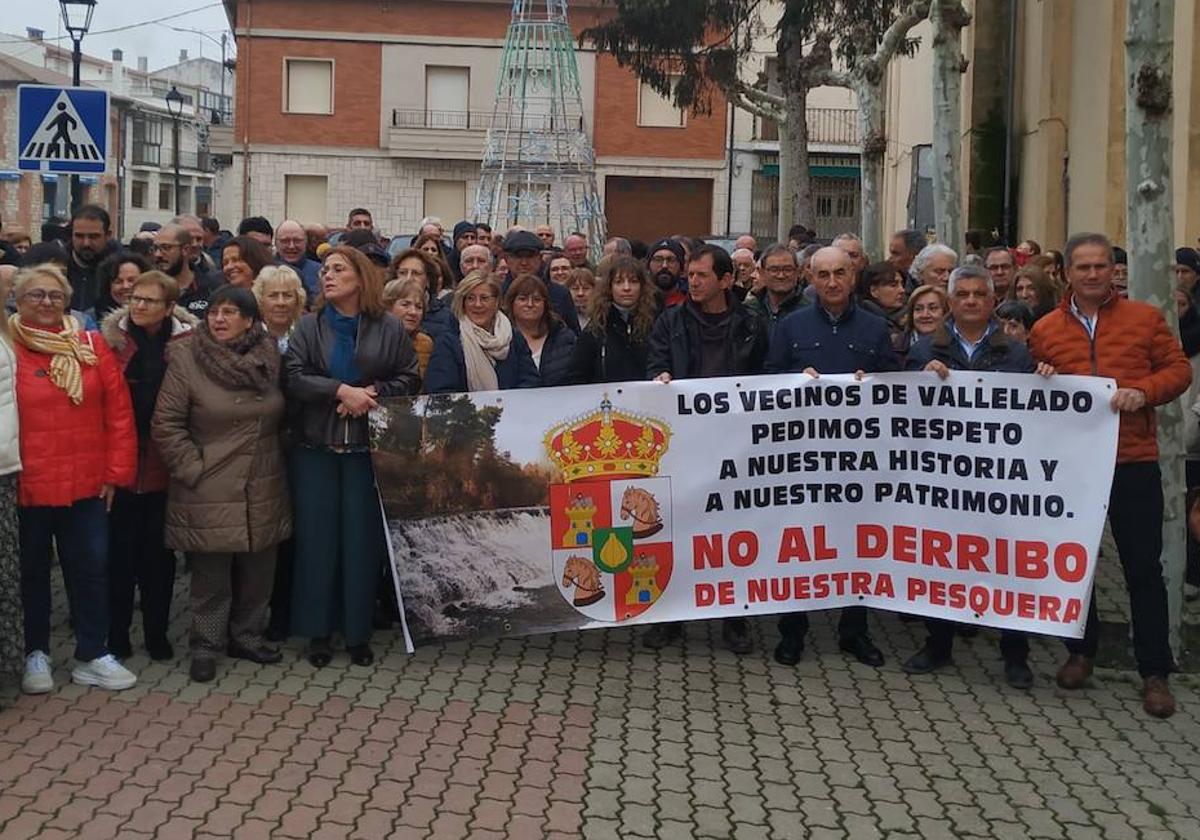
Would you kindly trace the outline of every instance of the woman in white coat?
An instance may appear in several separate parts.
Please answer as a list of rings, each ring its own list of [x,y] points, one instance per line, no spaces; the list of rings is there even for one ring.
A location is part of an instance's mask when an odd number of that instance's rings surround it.
[[[12,676],[21,674],[24,668],[24,651],[22,611],[20,597],[20,571],[18,547],[17,502],[16,494],[17,476],[21,468],[19,453],[18,420],[15,391],[16,358],[9,338],[8,317],[1,303],[7,299],[9,288],[0,274],[0,681]]]

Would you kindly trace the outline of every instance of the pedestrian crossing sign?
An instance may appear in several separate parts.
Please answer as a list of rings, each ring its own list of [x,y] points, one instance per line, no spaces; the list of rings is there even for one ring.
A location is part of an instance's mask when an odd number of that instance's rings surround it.
[[[18,165],[20,169],[68,173],[104,173],[107,164],[109,131],[109,99],[107,91],[90,88],[35,85],[20,85],[18,89]]]

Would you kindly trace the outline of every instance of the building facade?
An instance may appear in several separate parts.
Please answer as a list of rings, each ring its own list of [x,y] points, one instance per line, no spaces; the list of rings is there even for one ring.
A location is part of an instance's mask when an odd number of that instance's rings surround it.
[[[217,204],[215,161],[208,148],[213,123],[232,119],[233,74],[221,85],[222,63],[181,53],[181,63],[151,73],[142,57],[135,68],[127,67],[122,50],[114,50],[109,61],[84,54],[81,66],[81,84],[107,89],[110,94],[110,156],[105,175],[83,177],[83,201],[103,205],[113,218],[116,236],[126,239],[144,222],[164,222],[177,212],[210,215]],[[18,227],[35,233],[44,221],[69,216],[70,200],[67,178],[48,173],[22,172],[17,169],[16,89],[20,83],[66,85],[71,84],[71,51],[42,40],[41,33],[30,29],[25,38],[2,36],[0,46],[0,122],[5,130],[0,141],[0,203],[6,227]],[[177,127],[164,96],[175,85],[184,99]],[[175,176],[176,148],[179,162],[178,197]]]
[[[385,4],[364,0],[331,4],[314,0],[225,0],[236,38],[239,64],[236,121],[226,146],[213,148],[230,156],[228,199],[217,212],[343,225],[351,208],[368,205],[380,229],[388,235],[414,232],[421,218],[434,215],[449,223],[465,217],[473,204],[511,4],[510,0],[398,0]],[[585,119],[597,158],[597,176],[611,234],[645,239],[660,234],[665,218],[676,232],[704,235],[725,230],[727,193],[727,105],[719,100],[709,115],[682,114],[607,56],[582,47],[577,54],[584,94]],[[576,34],[610,12],[594,1],[571,3],[571,25]]]

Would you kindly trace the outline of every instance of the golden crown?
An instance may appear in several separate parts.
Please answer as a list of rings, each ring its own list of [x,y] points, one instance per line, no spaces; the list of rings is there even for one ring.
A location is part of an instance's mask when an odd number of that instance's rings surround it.
[[[544,447],[552,462],[559,467],[566,482],[599,478],[649,477],[657,474],[660,462],[667,450],[670,437],[670,428],[662,421],[614,410],[606,393],[597,411],[552,427],[544,437]]]

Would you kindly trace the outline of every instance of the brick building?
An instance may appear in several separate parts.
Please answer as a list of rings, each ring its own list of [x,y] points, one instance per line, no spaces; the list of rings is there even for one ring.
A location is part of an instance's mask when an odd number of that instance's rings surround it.
[[[232,162],[217,210],[221,218],[254,215],[343,224],[350,208],[364,204],[373,210],[377,225],[387,234],[412,233],[422,216],[435,215],[448,222],[464,218],[473,202],[511,4],[508,0],[345,0],[336,4],[314,0],[224,0],[237,43],[238,65],[235,127],[229,135],[213,134],[213,152],[230,154]],[[597,175],[611,234],[647,238],[661,234],[665,218],[673,232],[702,235],[725,229],[727,106],[717,100],[710,115],[682,114],[606,56],[581,47],[578,52],[585,116],[597,157]],[[594,0],[571,3],[571,25],[577,33],[608,13]]]

